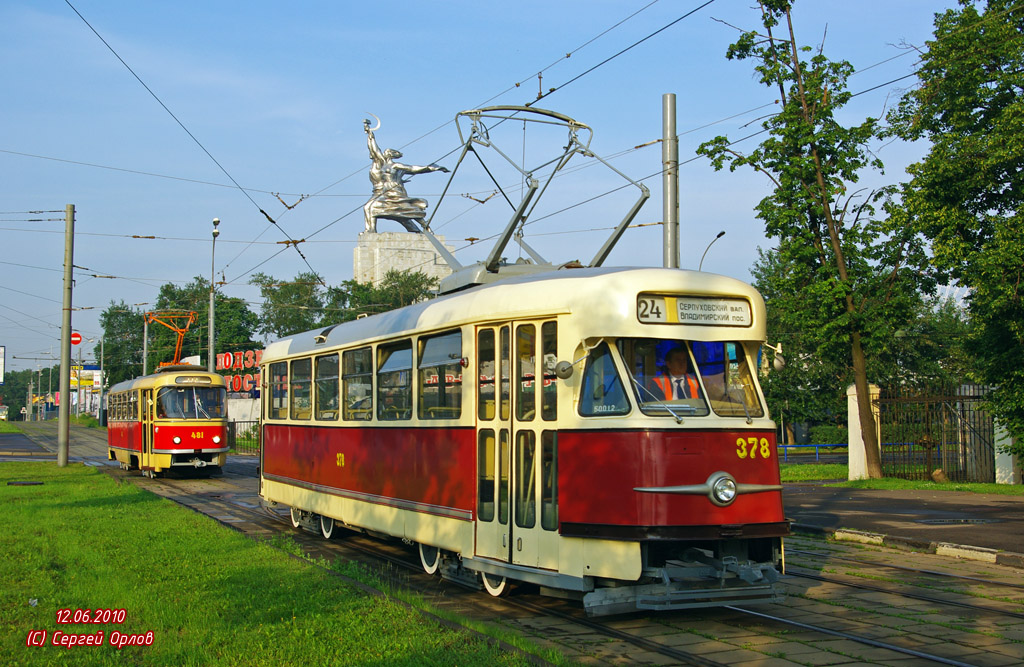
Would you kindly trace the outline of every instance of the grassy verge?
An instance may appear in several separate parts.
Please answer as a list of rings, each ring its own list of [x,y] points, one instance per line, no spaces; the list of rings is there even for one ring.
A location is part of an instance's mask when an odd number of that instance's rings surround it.
[[[780,470],[783,482],[794,482],[828,480],[845,480],[848,476],[848,466],[843,464],[799,463],[780,463]]]
[[[22,431],[16,424],[5,420],[0,420],[0,433],[21,433]]]
[[[791,464],[781,463],[780,470],[783,482],[827,481],[828,485],[846,488],[888,490],[949,491],[1005,495],[1024,496],[1024,485],[969,483],[950,482],[946,483],[888,478],[869,480],[848,480],[848,466],[844,464]]]
[[[282,664],[396,665],[449,664],[472,665],[525,664],[525,660],[470,634],[434,623],[394,600],[364,594],[326,572],[220,526],[216,522],[128,484],[121,484],[90,467],[57,468],[51,464],[6,462],[0,465],[0,497],[7,519],[0,535],[0,634],[7,664],[277,665]],[[59,610],[125,609],[125,622],[93,625],[57,623]],[[103,633],[103,645],[66,648],[50,645],[58,632],[74,635]],[[116,648],[108,645],[115,633],[153,637],[150,645]],[[32,630],[47,632],[45,647],[25,646]],[[37,486],[9,486],[8,481],[43,481]]]
[[[96,417],[87,414],[87,415],[70,416],[71,423],[90,428],[100,428],[100,423]]]

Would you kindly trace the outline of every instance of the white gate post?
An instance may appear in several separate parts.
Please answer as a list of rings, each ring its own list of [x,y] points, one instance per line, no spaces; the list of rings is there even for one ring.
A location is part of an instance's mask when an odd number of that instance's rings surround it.
[[[1001,446],[1010,444],[1011,439],[1005,429],[997,420],[993,422],[993,436],[995,453],[996,483],[1005,484],[1022,484],[1021,466],[1017,456],[999,452]]]

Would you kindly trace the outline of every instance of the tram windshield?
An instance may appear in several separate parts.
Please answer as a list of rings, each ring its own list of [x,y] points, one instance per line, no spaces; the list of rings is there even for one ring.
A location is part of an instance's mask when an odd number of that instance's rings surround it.
[[[618,348],[629,374],[634,397],[645,414],[671,416],[703,416],[709,414],[709,405],[716,415],[726,417],[764,417],[764,412],[756,388],[755,381],[742,346],[739,342],[706,342],[669,339],[631,338],[618,340]]]
[[[162,387],[158,392],[156,409],[158,418],[196,420],[221,418],[225,417],[226,390],[221,387]]]

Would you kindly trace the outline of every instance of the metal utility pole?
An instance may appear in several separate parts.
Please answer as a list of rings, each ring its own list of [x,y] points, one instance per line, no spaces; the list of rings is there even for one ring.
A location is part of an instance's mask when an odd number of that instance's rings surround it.
[[[213,218],[212,242],[211,257],[211,280],[209,301],[208,324],[208,371],[212,373],[215,372],[214,342],[215,338],[214,329],[215,318],[214,316],[215,284],[215,243],[219,233],[218,226],[220,222],[219,218]]]
[[[62,324],[61,341],[60,403],[58,414],[58,436],[57,463],[59,467],[67,467],[69,450],[69,417],[71,349],[70,351],[73,275],[73,251],[75,206],[69,203],[66,207],[66,217]]]
[[[29,380],[26,400],[27,412],[26,410],[25,421],[34,421],[33,412],[34,403],[33,400],[33,382]]]
[[[148,328],[149,318],[147,313],[144,317],[144,332],[143,349],[142,372],[142,376],[147,375],[148,361]]]
[[[667,268],[679,268],[679,225],[678,176],[678,140],[676,130],[676,94],[668,93],[663,95],[663,138],[662,142],[663,178],[663,235],[664,255],[663,266]]]

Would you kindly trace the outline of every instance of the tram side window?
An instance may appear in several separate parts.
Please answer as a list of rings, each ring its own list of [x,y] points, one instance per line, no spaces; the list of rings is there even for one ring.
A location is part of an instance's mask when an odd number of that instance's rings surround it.
[[[536,327],[530,323],[516,327],[516,411],[516,417],[521,420],[533,420],[536,412],[536,371],[535,367],[536,341]]]
[[[477,512],[479,520],[489,522],[494,520],[495,514],[495,486],[494,482],[495,460],[494,431],[490,429],[480,429],[478,439],[478,497]]]
[[[517,433],[517,446],[515,466],[515,493],[514,497],[515,507],[515,525],[522,528],[533,528],[536,523],[536,499],[534,494],[536,487],[536,468],[535,464],[536,450],[536,438],[534,432],[524,430]]]
[[[541,464],[542,468],[541,495],[542,510],[541,515],[541,523],[544,530],[552,531],[558,528],[557,443],[557,432],[550,430],[544,430],[541,436]]]
[[[320,420],[337,420],[339,413],[338,407],[339,393],[339,358],[337,354],[317,357],[315,361],[315,419]]]
[[[344,404],[343,417],[347,420],[370,420],[373,414],[372,409],[373,396],[372,391],[372,351],[370,347],[344,352],[342,356],[343,372],[343,386]]]
[[[290,413],[290,418],[297,420],[307,420],[311,419],[312,371],[312,360],[307,358],[292,361],[290,365],[290,386],[291,390]]]
[[[132,392],[129,394],[128,411],[128,420],[139,420],[138,405],[138,396],[136,392]]]
[[[507,525],[509,521],[509,484],[510,462],[509,429],[501,429],[499,433],[499,464],[498,487],[498,521],[503,525]]]
[[[458,330],[420,340],[418,415],[420,419],[458,419],[461,415],[462,391],[462,333]]]
[[[288,402],[288,379],[286,362],[277,362],[269,365],[269,398],[267,415],[268,419],[286,419]]]
[[[495,386],[496,382],[495,363],[495,337],[493,329],[483,329],[478,332],[477,341],[477,370],[478,418],[484,420],[492,420],[495,416]]]
[[[704,382],[712,408],[717,415],[725,417],[762,417],[764,412],[757,395],[755,382],[742,345],[736,342],[716,342],[712,343],[694,342],[692,348],[697,367]]]
[[[542,408],[541,412],[543,420],[552,421],[557,419],[557,394],[558,384],[554,369],[557,362],[557,323],[552,321],[544,323],[541,330],[542,344],[542,375],[541,402]]]
[[[377,376],[378,398],[378,419],[383,421],[402,420],[410,419],[412,414],[412,342],[408,340],[394,345],[381,345],[378,349],[378,367]]]
[[[507,420],[510,418],[511,376],[510,326],[503,326],[500,330],[499,364],[500,378],[499,394],[500,408],[500,420]]]
[[[582,383],[579,406],[579,411],[582,416],[596,416],[625,415],[631,410],[622,381],[614,362],[609,345],[603,341],[589,353],[589,355]]]

